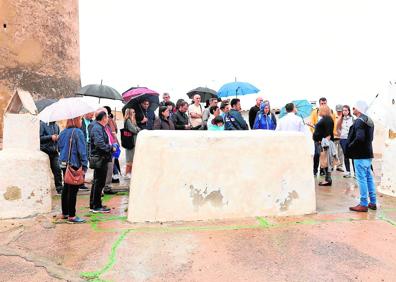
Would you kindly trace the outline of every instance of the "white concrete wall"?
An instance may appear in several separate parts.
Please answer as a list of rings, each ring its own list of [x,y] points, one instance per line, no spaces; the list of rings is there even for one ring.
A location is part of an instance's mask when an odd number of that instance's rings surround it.
[[[49,158],[47,155],[39,150],[39,121],[36,116],[28,114],[6,114],[4,120],[4,138],[3,149],[0,153],[0,219],[11,218],[18,218],[30,216],[41,213],[47,213],[51,211],[52,205],[51,190],[54,185],[53,176],[50,169]]]
[[[200,131],[143,131],[139,135],[136,147],[132,177],[128,213],[128,220],[132,222],[158,221],[198,220],[251,217],[252,216],[281,216],[307,214],[315,212],[316,208],[314,179],[312,175],[312,161],[309,146],[304,135],[299,133],[260,131],[226,131],[222,132]]]

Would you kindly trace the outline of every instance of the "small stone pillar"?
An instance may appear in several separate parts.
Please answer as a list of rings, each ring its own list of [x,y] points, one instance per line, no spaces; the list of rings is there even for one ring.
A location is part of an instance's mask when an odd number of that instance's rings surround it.
[[[50,212],[52,207],[51,193],[51,189],[53,185],[53,177],[50,167],[48,155],[40,151],[39,127],[40,125],[36,108],[32,97],[28,92],[21,90],[17,90],[7,106],[4,116],[3,141],[3,149],[0,153],[0,219],[13,218],[19,218]]]

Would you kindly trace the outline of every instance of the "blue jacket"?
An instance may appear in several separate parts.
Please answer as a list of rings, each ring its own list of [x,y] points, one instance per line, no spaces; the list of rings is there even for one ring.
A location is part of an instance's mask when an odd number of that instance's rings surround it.
[[[76,168],[82,167],[86,171],[88,166],[88,162],[86,148],[86,144],[83,133],[80,128],[66,128],[60,133],[59,138],[59,145],[60,155],[59,159],[61,163],[67,163],[69,154],[69,145],[70,139],[72,135],[73,129],[74,131],[73,138],[71,148],[70,165]]]
[[[60,130],[58,125],[54,122],[51,122],[48,124],[42,121],[40,121],[40,150],[48,154],[58,154],[58,142],[53,142],[51,138],[51,136],[55,134],[59,135]]]
[[[90,128],[90,135],[91,155],[93,155],[102,156],[106,158],[107,161],[111,161],[112,147],[113,146],[109,144],[109,139],[104,127],[100,123],[95,121],[96,122],[91,123]]]
[[[236,110],[235,109],[231,109],[228,113],[225,114],[224,119],[225,123],[224,128],[226,130],[248,130],[248,126],[246,122],[243,118],[241,114]]]
[[[260,108],[256,115],[256,117],[254,121],[253,129],[254,129],[275,130],[277,125],[276,120],[276,118],[273,113],[269,112],[266,115],[264,112],[266,106],[268,105],[269,108],[269,104],[264,103],[260,103]]]

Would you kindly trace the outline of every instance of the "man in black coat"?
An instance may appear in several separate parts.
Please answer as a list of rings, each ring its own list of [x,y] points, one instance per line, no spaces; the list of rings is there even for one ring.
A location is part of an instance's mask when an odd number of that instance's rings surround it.
[[[262,97],[258,97],[257,99],[256,97],[256,102],[255,106],[251,107],[249,111],[249,123],[250,129],[253,129],[253,127],[255,120],[256,116],[260,109],[260,105],[263,101],[263,99]]]
[[[58,194],[62,193],[61,192],[63,187],[61,170],[59,164],[59,157],[58,144],[59,134],[60,130],[58,125],[54,122],[46,123],[40,120],[40,150],[44,152],[49,156],[51,169],[54,176],[55,187]]]
[[[190,130],[191,128],[191,124],[188,116],[186,113],[188,110],[188,103],[184,101],[183,101],[179,103],[179,106],[177,112],[172,116],[172,120],[175,126],[175,129],[178,130]]]
[[[357,117],[350,129],[348,136],[346,154],[347,158],[353,159],[355,168],[355,172],[360,192],[360,201],[359,205],[350,208],[351,211],[362,212],[367,212],[369,208],[373,210],[377,210],[376,201],[376,189],[374,181],[372,169],[373,149],[372,144],[374,136],[374,124],[371,118],[365,114],[368,108],[367,103],[363,101],[358,101],[353,108],[353,114]],[[369,197],[370,203],[367,201]]]

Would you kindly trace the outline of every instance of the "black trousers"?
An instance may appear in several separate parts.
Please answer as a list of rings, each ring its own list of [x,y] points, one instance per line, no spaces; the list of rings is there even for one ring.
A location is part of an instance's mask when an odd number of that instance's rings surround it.
[[[321,149],[320,144],[319,142],[315,142],[315,148],[313,161],[313,173],[316,175],[318,172],[319,163],[320,155],[320,151]]]
[[[63,187],[61,196],[62,210],[62,214],[65,216],[74,217],[76,214],[76,206],[77,194],[79,189],[79,185],[73,185],[67,184],[65,183]],[[66,169],[62,169],[64,175]]]
[[[94,176],[90,197],[90,209],[95,209],[100,208],[102,207],[101,194],[106,182],[107,171],[108,165],[107,167],[107,162],[104,162],[104,166],[100,168],[96,169],[94,169]]]
[[[59,164],[59,155],[57,154],[50,154],[49,157],[50,161],[50,165],[52,172],[54,176],[54,180],[56,189],[58,189],[62,187],[63,186],[62,181],[62,175],[61,170]]]

